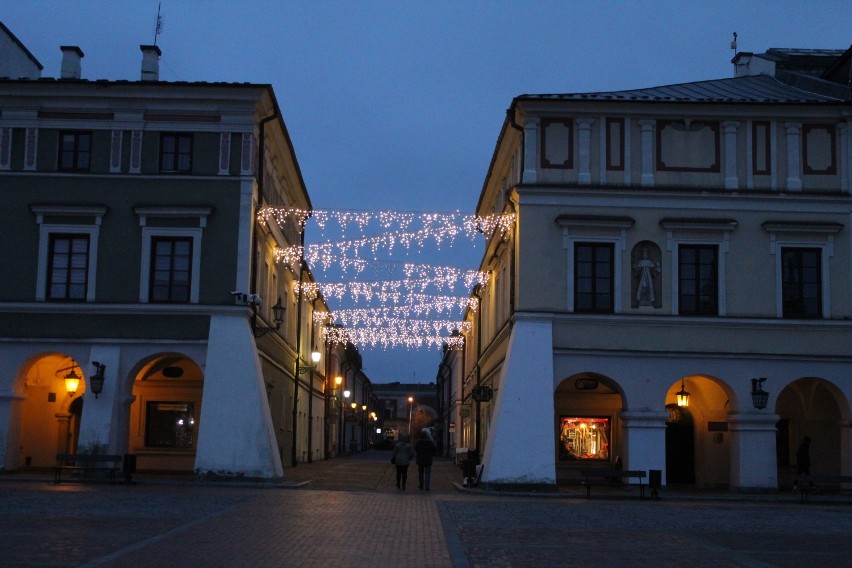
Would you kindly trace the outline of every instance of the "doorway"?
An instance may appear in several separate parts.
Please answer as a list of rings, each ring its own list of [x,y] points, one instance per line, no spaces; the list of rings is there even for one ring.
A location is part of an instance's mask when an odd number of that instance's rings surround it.
[[[679,407],[675,404],[671,404],[666,407],[669,413],[665,436],[667,484],[679,484],[690,485],[695,483],[695,432],[694,419],[687,407]]]

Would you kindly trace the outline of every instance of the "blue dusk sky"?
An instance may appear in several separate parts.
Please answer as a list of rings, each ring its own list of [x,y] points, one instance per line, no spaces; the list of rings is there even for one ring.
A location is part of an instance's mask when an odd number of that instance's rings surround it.
[[[168,81],[214,81],[268,83],[274,86],[314,208],[322,209],[425,211],[473,213],[507,108],[516,95],[532,93],[569,93],[628,89],[732,77],[732,35],[738,33],[738,51],[762,52],[771,47],[846,49],[852,42],[852,10],[848,1],[687,1],[411,1],[161,0],[0,0],[0,19],[44,66],[43,77],[58,77],[61,59],[60,45],[77,45],[84,51],[83,79],[139,80],[142,44],[152,44],[159,3],[164,26],[156,42],[161,49],[160,79]],[[434,382],[441,356],[438,348],[418,350],[362,348],[365,371],[373,382]],[[414,251],[395,259],[477,269],[483,243],[463,239],[418,258]],[[309,223],[308,242],[322,240]],[[348,307],[329,300],[330,308]]]

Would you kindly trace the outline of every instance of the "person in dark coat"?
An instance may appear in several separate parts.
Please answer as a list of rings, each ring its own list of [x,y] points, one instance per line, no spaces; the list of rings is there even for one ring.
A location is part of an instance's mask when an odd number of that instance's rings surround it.
[[[415,445],[416,461],[418,468],[419,489],[430,490],[431,472],[435,450],[435,444],[428,430],[424,429],[419,436]]]
[[[810,449],[811,437],[805,436],[798,448],[796,453],[797,467],[796,475],[810,475],[810,467],[811,463],[810,454]],[[798,483],[794,481],[794,490],[798,490]],[[808,487],[812,488],[814,484],[810,482]]]
[[[398,489],[405,490],[407,479],[407,473],[410,462],[415,457],[415,453],[414,449],[409,441],[409,435],[401,435],[400,440],[394,447],[392,455],[392,462],[396,467],[396,485]]]

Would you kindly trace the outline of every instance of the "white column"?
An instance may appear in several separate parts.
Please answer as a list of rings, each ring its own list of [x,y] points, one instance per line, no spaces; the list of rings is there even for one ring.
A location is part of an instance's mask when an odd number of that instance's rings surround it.
[[[20,413],[25,396],[11,391],[0,394],[0,470],[11,471],[18,470],[20,463],[19,449],[20,445]]]
[[[852,192],[852,184],[850,184],[850,168],[852,168],[852,148],[850,148],[850,140],[848,126],[847,122],[839,122],[838,127],[840,146],[840,174],[841,180],[840,185],[842,192],[847,193]],[[0,158],[0,165],[2,165],[2,158]]]
[[[661,470],[663,474],[662,481],[664,486],[666,482],[666,472],[665,439],[667,412],[649,411],[624,411],[619,414],[623,424],[625,439],[625,454],[623,458],[624,468],[628,470]],[[646,477],[645,483],[649,482]]]
[[[236,312],[228,315],[215,315],[211,317],[195,467],[199,472],[223,475],[242,475],[259,478],[276,478],[284,475],[266,393],[266,385],[252,332],[245,313]]]
[[[773,491],[778,489],[776,442],[776,427],[779,417],[773,414],[755,413],[730,414],[728,420],[731,431],[731,488],[740,491]]]
[[[802,190],[802,183],[800,175],[801,167],[800,162],[801,148],[801,124],[790,122],[785,123],[786,133],[787,159],[787,177],[786,186],[788,190]]]
[[[25,129],[25,141],[24,164],[24,170],[31,171],[36,170],[37,166],[38,134],[38,129],[33,127],[29,127]]]
[[[10,170],[11,165],[12,127],[2,127],[0,130],[0,170]]]
[[[130,158],[129,173],[141,173],[142,136],[143,136],[142,130],[132,130],[131,133]]]
[[[519,315],[512,330],[507,354],[501,371],[500,388],[495,391],[494,409],[483,454],[482,482],[493,484],[555,485],[556,480],[552,335],[552,320],[547,317]]]
[[[724,131],[725,149],[725,178],[724,183],[726,189],[738,189],[739,183],[737,173],[737,132],[739,123],[735,121],[726,121],[722,123]]]
[[[220,132],[219,155],[219,162],[218,175],[229,175],[230,163],[231,135],[230,132]]]
[[[655,122],[652,120],[639,120],[641,135],[641,165],[642,167],[641,180],[641,186],[651,186],[655,185],[654,170],[654,130]]]
[[[528,118],[524,122],[524,169],[522,179],[522,183],[536,183],[537,179],[537,150],[539,142],[539,124],[538,119]]]
[[[110,168],[110,173],[117,173],[121,171],[121,159],[122,145],[123,131],[119,129],[111,130]]]
[[[246,132],[248,133],[242,133],[241,138],[241,148],[240,171],[240,175],[251,175],[252,171],[254,153],[253,134]]]
[[[118,440],[117,432],[121,431],[114,422],[114,416],[125,416],[113,410],[122,404],[125,398],[119,389],[120,351],[119,347],[95,345],[90,351],[88,364],[82,364],[86,382],[86,388],[78,442],[78,453],[107,453],[112,454],[121,453],[126,449],[127,439]],[[96,398],[91,389],[91,377],[94,373],[93,360],[105,365],[105,379],[102,392]]]
[[[583,184],[587,184],[591,183],[590,165],[590,158],[591,150],[590,145],[591,135],[591,127],[593,120],[589,118],[580,118],[576,120],[578,127],[578,150],[579,162],[578,183]]]

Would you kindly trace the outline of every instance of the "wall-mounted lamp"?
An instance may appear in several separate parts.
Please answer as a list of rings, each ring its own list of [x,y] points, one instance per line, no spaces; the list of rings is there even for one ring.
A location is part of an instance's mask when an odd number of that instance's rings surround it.
[[[257,325],[257,315],[255,312],[253,319],[253,332],[256,337],[260,337],[270,332],[279,330],[284,320],[284,313],[286,309],[282,302],[281,298],[279,298],[276,304],[272,306],[273,318],[274,326],[261,326]]]
[[[756,409],[763,409],[767,406],[769,394],[767,391],[763,390],[762,383],[767,380],[764,376],[760,378],[751,378],[752,385],[752,389],[751,393],[753,405]]]
[[[78,389],[81,378],[75,372],[73,367],[68,374],[64,376],[65,385],[68,395],[74,395]]]
[[[92,361],[92,363],[95,367],[96,371],[89,379],[91,390],[95,395],[95,399],[102,392],[105,380],[105,369],[106,365],[98,362],[99,361]]]
[[[678,407],[688,407],[690,394],[685,388],[683,379],[682,378],[681,390],[676,393],[677,403]]]
[[[298,366],[298,373],[301,374],[314,370],[317,366],[321,358],[321,353],[318,351],[313,351],[311,354],[311,364],[308,366]]]

